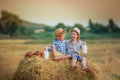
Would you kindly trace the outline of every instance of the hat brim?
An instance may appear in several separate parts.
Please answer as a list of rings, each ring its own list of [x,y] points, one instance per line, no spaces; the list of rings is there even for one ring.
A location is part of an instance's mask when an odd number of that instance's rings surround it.
[[[80,38],[80,34],[75,30],[74,30],[73,29],[68,32],[71,33],[72,31],[75,31],[78,35],[78,40]]]
[[[80,35],[76,30],[70,30],[70,34],[72,31],[74,31],[79,35]]]
[[[65,28],[63,31],[56,36],[56,38],[60,36],[61,36],[61,35],[66,33],[66,32]]]

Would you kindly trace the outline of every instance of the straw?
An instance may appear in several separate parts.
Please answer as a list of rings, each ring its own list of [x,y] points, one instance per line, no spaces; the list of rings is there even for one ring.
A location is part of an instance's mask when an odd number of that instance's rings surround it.
[[[16,72],[14,76],[14,79],[12,80],[98,80],[99,76],[98,75],[100,71],[96,68],[96,66],[89,62],[88,61],[88,66],[91,68],[92,72],[90,73],[88,73],[82,70],[80,63],[79,62],[77,71],[73,72],[71,69],[70,62],[71,60],[70,59],[66,59],[59,61],[52,61],[54,60],[50,58],[48,59],[44,59],[41,57],[37,56],[33,56],[29,58],[26,58],[22,59]]]

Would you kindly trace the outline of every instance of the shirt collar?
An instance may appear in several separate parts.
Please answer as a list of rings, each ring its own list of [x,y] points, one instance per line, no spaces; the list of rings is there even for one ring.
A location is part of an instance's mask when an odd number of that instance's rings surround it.
[[[70,41],[71,42],[72,42],[71,38]],[[79,40],[76,41],[79,42]]]
[[[63,39],[64,40],[59,40],[55,39],[55,41],[60,41],[60,42],[65,40]]]

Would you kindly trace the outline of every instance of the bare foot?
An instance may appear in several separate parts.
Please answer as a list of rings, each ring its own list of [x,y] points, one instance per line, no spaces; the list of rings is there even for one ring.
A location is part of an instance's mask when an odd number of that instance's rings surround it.
[[[73,72],[77,71],[78,66],[76,64],[72,69]]]
[[[88,68],[83,68],[83,71],[90,72],[92,71]]]

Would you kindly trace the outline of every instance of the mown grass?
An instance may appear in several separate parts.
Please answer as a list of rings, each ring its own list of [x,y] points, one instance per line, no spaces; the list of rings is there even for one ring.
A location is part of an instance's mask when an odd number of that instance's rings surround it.
[[[88,45],[88,53],[87,55],[81,54],[82,56],[86,56],[88,60],[95,64],[100,68],[101,72],[100,78],[101,77],[103,78],[100,80],[119,80],[120,78],[120,71],[119,67],[120,61],[120,39],[109,39],[89,40],[85,40],[84,38],[84,41],[86,41]],[[44,47],[49,46],[50,46],[50,43],[44,44],[40,43],[36,40],[14,40],[8,39],[10,40],[0,40],[0,77],[2,80],[6,80],[11,79],[11,78],[16,70],[18,66],[21,59],[24,58],[25,53],[29,51],[34,51],[39,50],[43,51]],[[30,41],[33,41],[37,43],[33,43]],[[45,40],[44,42],[46,42]],[[42,39],[41,40],[42,42]]]

